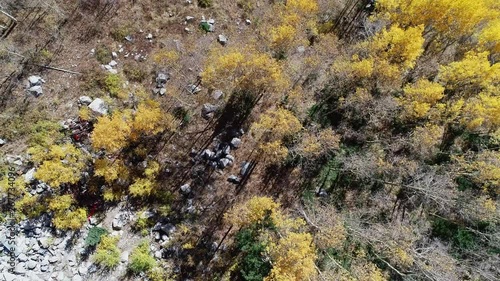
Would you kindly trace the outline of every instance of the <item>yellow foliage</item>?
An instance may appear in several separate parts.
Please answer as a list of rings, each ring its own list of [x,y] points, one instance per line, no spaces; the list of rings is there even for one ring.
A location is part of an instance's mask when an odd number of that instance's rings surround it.
[[[104,149],[111,153],[115,153],[125,147],[127,143],[132,130],[129,124],[129,120],[132,118],[130,112],[117,112],[110,117],[108,116],[103,116],[98,118],[97,123],[94,128],[91,138],[93,147],[96,149]]]
[[[101,159],[95,159],[94,169],[95,175],[104,177],[104,178],[107,183],[111,183],[120,177],[124,179],[128,178],[128,169],[125,165],[122,160],[118,159],[114,159],[113,162],[106,158]]]
[[[298,146],[298,150],[300,154],[307,158],[312,157],[317,157],[334,149],[338,149],[340,141],[340,137],[331,129],[330,128],[323,130],[316,134],[310,133],[307,134],[301,138],[301,142]]]
[[[464,107],[463,112],[464,117],[462,121],[470,130],[478,130],[483,129],[488,132],[494,132],[500,128],[500,96],[495,96],[484,93],[482,93],[478,96],[470,99],[468,104]]]
[[[277,139],[277,141],[268,142],[264,143],[259,146],[260,152],[262,154],[262,158],[264,159],[266,163],[271,164],[277,164],[285,160],[288,154],[288,149],[282,145],[281,141]]]
[[[147,100],[144,102],[139,104],[136,112],[135,113],[133,121],[131,125],[132,129],[132,133],[131,138],[135,141],[142,134],[156,134],[162,132],[164,129],[163,124],[165,124],[164,116],[161,110],[159,103],[155,101],[151,100]]]
[[[79,109],[79,118],[83,120],[90,120],[91,118],[91,112],[89,108],[85,106],[84,106]]]
[[[174,50],[161,49],[157,51],[152,55],[152,57],[154,62],[158,64],[164,64],[173,65],[180,57],[178,52]]]
[[[287,23],[280,25],[276,27],[271,28],[270,33],[271,46],[276,49],[281,50],[291,45],[295,39],[297,31],[296,28],[291,25]],[[290,23],[290,20],[286,21]]]
[[[407,118],[421,118],[426,117],[430,109],[440,100],[444,97],[444,87],[437,83],[433,82],[424,79],[420,79],[415,83],[407,86],[403,88],[404,94],[402,98],[398,99],[399,103],[403,106],[404,112],[404,116]]]
[[[383,15],[388,17],[394,22],[404,26],[408,26],[425,25],[426,29],[431,29],[439,33],[440,37],[448,41],[452,41],[463,36],[471,35],[479,26],[481,22],[490,19],[495,18],[495,13],[492,13],[488,0],[479,0],[475,1],[463,0],[381,0],[377,2],[377,7],[381,10]]]
[[[48,184],[53,187],[58,187],[64,183],[69,183],[73,184],[79,181],[81,177],[81,170],[85,167],[86,157],[81,151],[71,144],[64,144],[62,145],[53,145],[46,151],[38,151],[28,150],[29,153],[40,153],[38,154],[33,154],[32,159],[36,162],[41,162],[41,163],[35,174],[35,178],[36,178]]]
[[[298,133],[302,128],[300,121],[296,118],[292,112],[282,108],[279,108],[275,110],[272,109],[261,115],[259,122],[253,124],[251,130],[258,138],[263,137],[270,140],[279,140],[286,136],[292,135]]]
[[[49,209],[54,212],[54,217],[53,222],[57,229],[65,229],[76,230],[80,228],[86,222],[87,218],[87,214],[85,208],[78,208],[74,210],[71,210],[71,207],[75,202],[74,198],[70,195],[64,195],[60,196],[53,197],[49,202]]]
[[[272,198],[268,197],[258,197],[256,196],[245,202],[234,207],[224,215],[225,219],[230,223],[235,225],[236,228],[244,227],[253,224],[258,223],[262,223],[266,216],[269,215],[269,218],[273,221],[278,221],[280,214],[280,204],[274,202]]]
[[[149,196],[153,191],[156,184],[152,181],[153,180],[140,178],[135,180],[135,182],[131,185],[129,187],[130,194],[133,196]]]
[[[456,157],[454,158],[458,163],[468,174],[472,176],[473,180],[478,184],[482,186],[485,192],[492,192],[493,194],[500,195],[500,189],[497,187],[500,186],[500,152],[496,151],[483,151],[474,156],[471,160],[464,157]]]
[[[374,53],[374,56],[380,60],[389,62],[391,64],[396,65],[403,71],[413,67],[417,58],[423,53],[423,47],[424,39],[422,35],[424,29],[423,25],[421,25],[404,29],[395,25],[389,28],[389,30],[383,30],[374,36],[374,37],[369,44],[369,50]]]
[[[148,178],[154,178],[159,173],[160,169],[160,165],[158,162],[154,161],[149,161],[147,167],[144,172],[145,176]]]
[[[416,127],[414,133],[413,131],[412,140],[413,147],[417,152],[418,154],[425,158],[435,156],[433,155],[439,151],[438,146],[440,145],[444,132],[444,128],[433,124],[428,123],[421,127]]]
[[[235,90],[245,90],[253,93],[270,92],[281,90],[287,86],[288,82],[284,77],[282,71],[282,67],[269,55],[249,49],[242,50],[225,48],[223,49],[214,49],[209,56],[204,70],[201,75],[203,83],[209,87],[213,88],[222,89],[229,93]]]
[[[316,256],[314,245],[312,242],[312,236],[308,233],[296,233],[290,232],[287,236],[280,239],[277,244],[271,243],[270,250],[270,255],[273,261],[273,267],[268,277],[263,280],[267,281],[295,281],[307,280],[316,274],[315,264]]]
[[[499,18],[489,22],[485,28],[480,32],[478,39],[479,39],[479,43],[489,50],[493,53],[500,53],[500,18]]]
[[[447,88],[461,90],[462,87],[470,85],[483,88],[487,88],[493,84],[498,84],[500,81],[499,67],[494,65],[492,67],[488,59],[489,52],[482,52],[480,53],[472,51],[467,53],[463,59],[459,61],[453,62],[446,66],[441,66],[439,72],[439,79],[445,83],[446,83]]]
[[[23,197],[15,202],[14,207],[17,211],[21,212],[29,218],[35,218],[39,216],[46,208],[46,207],[43,203],[42,199],[38,195],[34,195],[34,196],[28,193],[26,193]]]

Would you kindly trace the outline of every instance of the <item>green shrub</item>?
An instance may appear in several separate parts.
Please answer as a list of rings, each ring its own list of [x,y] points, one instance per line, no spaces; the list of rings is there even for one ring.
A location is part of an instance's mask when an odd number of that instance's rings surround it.
[[[112,59],[112,55],[110,50],[105,46],[101,45],[96,48],[95,53],[96,59],[102,64],[108,64]]]
[[[121,26],[113,29],[110,33],[111,37],[115,40],[120,42],[124,40],[125,37],[131,33],[131,29],[130,26],[126,25],[125,26]]]
[[[147,240],[145,240],[136,248],[133,251],[130,256],[130,261],[128,265],[128,269],[134,274],[138,274],[142,272],[147,272],[153,269],[156,265],[156,261],[149,253],[149,244]]]
[[[130,81],[141,82],[147,77],[148,73],[143,67],[141,67],[136,63],[129,63],[131,62],[124,64],[124,73],[125,75]]]
[[[212,6],[213,4],[212,0],[198,0],[198,5],[203,8],[207,8]]]
[[[115,74],[109,73],[104,80],[105,88],[110,94],[113,98],[114,97],[120,96],[121,90],[122,80],[118,74]]]
[[[88,247],[93,247],[97,245],[101,241],[101,237],[106,234],[107,234],[107,230],[101,227],[92,227],[89,231],[88,235],[85,240],[85,245]]]
[[[244,253],[244,256],[239,266],[241,275],[243,280],[252,281],[259,281],[264,279],[269,273],[271,269],[271,264],[263,258],[263,254],[265,250],[266,246],[255,238],[255,232],[249,229],[243,229],[237,234],[236,239],[236,244],[238,249]]]
[[[100,242],[97,247],[95,256],[94,261],[100,266],[110,269],[115,267],[119,264],[120,260],[120,251],[117,246],[119,237],[103,236]]]

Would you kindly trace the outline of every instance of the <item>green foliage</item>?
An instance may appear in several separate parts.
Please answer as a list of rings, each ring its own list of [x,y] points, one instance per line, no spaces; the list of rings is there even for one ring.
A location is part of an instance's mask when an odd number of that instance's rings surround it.
[[[212,7],[213,3],[213,1],[211,0],[198,0],[198,5],[203,8],[205,8]]]
[[[105,268],[110,269],[115,267],[119,264],[120,260],[120,251],[117,245],[119,239],[118,237],[104,236],[101,241],[97,247],[96,252],[94,259],[97,264]]]
[[[95,50],[95,56],[97,60],[98,61],[102,64],[108,64],[112,59],[112,55],[110,49],[103,45],[99,45]]]
[[[131,31],[132,31],[130,26],[128,25],[121,25],[118,27],[113,29],[110,33],[111,37],[115,40],[119,42],[123,41],[127,35],[130,35]]]
[[[271,270],[271,265],[269,261],[264,260],[263,255],[266,245],[256,239],[255,232],[250,229],[246,228],[241,230],[236,236],[236,246],[240,251],[244,253],[244,257],[240,263],[240,271],[241,275],[244,280],[252,281],[263,280],[267,276],[268,276]]]
[[[477,237],[470,231],[466,229],[466,228],[448,220],[440,218],[435,218],[432,223],[432,235],[440,238],[446,241],[452,242],[454,247],[455,247],[459,250],[467,250],[471,249],[475,247],[477,243]]]
[[[108,233],[107,230],[101,227],[94,227],[90,228],[87,236],[85,240],[85,245],[88,247],[93,247],[97,245],[101,240],[102,236],[107,234]]]
[[[120,95],[120,93],[122,85],[122,80],[118,74],[115,74],[109,73],[106,77],[104,81],[105,89],[112,95],[110,96],[116,97]]]
[[[48,147],[56,142],[64,136],[60,131],[62,128],[59,123],[46,120],[44,120],[36,123],[31,127],[31,131],[30,136],[28,141],[28,145],[32,147],[37,146]]]
[[[144,66],[140,66],[136,63],[131,62],[124,64],[123,68],[125,76],[131,81],[138,82],[142,82],[147,77],[148,73],[145,69]]]
[[[145,240],[136,248],[133,251],[130,256],[130,261],[128,265],[128,269],[134,274],[138,274],[142,272],[147,272],[153,269],[156,265],[156,261],[150,254],[149,245],[148,241]]]

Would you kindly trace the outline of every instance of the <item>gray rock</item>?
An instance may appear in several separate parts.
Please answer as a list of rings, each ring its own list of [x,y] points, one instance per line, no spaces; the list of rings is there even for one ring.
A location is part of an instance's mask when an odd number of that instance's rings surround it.
[[[250,165],[250,163],[248,162],[243,162],[241,166],[240,175],[242,176],[246,176],[249,171]]]
[[[83,281],[83,278],[79,275],[77,274],[72,277],[72,281]]]
[[[32,270],[36,268],[37,264],[35,261],[31,260],[26,264],[26,265],[29,270]]]
[[[219,107],[214,105],[207,103],[203,105],[201,113],[203,118],[207,119],[211,117],[210,114],[215,112],[218,108]]]
[[[65,281],[67,279],[64,273],[65,272],[59,272],[56,277],[56,280],[59,281]]]
[[[169,78],[168,74],[162,73],[158,73],[157,77],[156,78],[156,83],[160,85],[162,85],[166,83],[169,79]]]
[[[241,139],[237,138],[233,138],[231,141],[231,143],[232,147],[237,148],[239,148],[241,144]]]
[[[111,69],[108,71],[112,74],[116,74],[119,72],[115,69]]]
[[[25,262],[29,259],[28,258],[24,253],[22,253],[18,256],[18,260],[21,262]]]
[[[226,158],[222,158],[219,162],[220,167],[223,168],[224,168],[230,165],[231,163],[231,161],[230,160]]]
[[[186,16],[185,20],[187,21],[185,22],[190,22],[195,18],[192,16]]]
[[[206,149],[202,152],[201,157],[205,159],[210,159],[214,157],[215,155],[215,153],[209,149]]]
[[[41,237],[43,238],[38,239],[38,244],[39,244],[41,248],[46,249],[50,246],[49,243],[49,239],[45,237]]]
[[[110,70],[112,69],[112,66],[110,65],[103,65],[104,69],[109,71]]]
[[[3,279],[2,280],[8,281],[12,281],[19,280],[18,276],[13,274],[6,271],[2,272],[4,273],[0,273],[3,275]]]
[[[88,272],[88,267],[85,265],[81,265],[78,269],[78,273],[83,276],[87,274]]]
[[[223,92],[220,90],[215,90],[213,93],[212,97],[216,100],[218,100],[222,98],[223,96]]]
[[[238,184],[242,181],[241,180],[238,176],[234,175],[230,175],[228,178],[228,181],[234,184]]]
[[[40,267],[40,271],[43,272],[47,272],[49,268],[49,266],[47,265],[41,265]]]
[[[151,33],[147,33],[149,34],[146,36],[146,39],[151,40],[153,39],[153,35]]]
[[[229,154],[224,157],[226,158],[232,162],[233,164],[235,160],[234,156],[233,156]]]
[[[116,215],[112,222],[112,228],[115,230],[121,230],[123,227],[127,222],[129,218],[129,215],[125,213],[120,213]]]
[[[125,251],[121,253],[120,257],[120,261],[123,263],[127,263],[129,259],[129,252],[127,251]]]
[[[227,37],[221,34],[218,37],[218,41],[222,46],[223,44],[223,46],[227,44],[228,40]]]
[[[188,89],[189,93],[194,94],[195,94],[201,91],[201,88],[198,86],[193,84],[189,84],[191,85],[188,85]]]
[[[27,271],[26,271],[24,267],[24,263],[18,263],[15,267],[13,271],[14,274],[22,275],[26,274]]]
[[[184,31],[187,33],[190,33],[192,31],[190,29],[186,27],[185,29],[184,27]]]
[[[130,35],[128,35],[123,38],[129,42],[132,42],[133,41],[133,37]]]
[[[6,144],[6,141],[4,139],[0,139],[0,146],[2,146]]]
[[[95,112],[103,115],[107,114],[108,110],[108,107],[102,99],[98,98],[97,98],[93,101],[88,106],[91,110]]]
[[[248,26],[249,25],[251,24],[251,21],[248,19],[246,19],[245,22]]]
[[[113,67],[117,66],[117,62],[114,60],[111,61],[111,63],[110,61],[108,65],[112,67]]]
[[[57,256],[53,256],[48,258],[49,263],[55,263],[59,261],[59,257]]]
[[[24,179],[26,183],[30,183],[34,181],[35,179],[34,175],[36,170],[37,169],[33,168],[29,170],[28,171],[24,176]]]
[[[301,53],[305,52],[306,49],[305,46],[300,46],[298,47],[297,48],[297,52]]]
[[[92,99],[90,97],[86,96],[80,96],[78,102],[81,104],[85,105],[89,105],[92,101]]]
[[[112,52],[112,58],[117,58],[118,56],[116,52]]]
[[[215,24],[215,20],[213,19],[209,19],[207,22],[208,24],[213,25]]]
[[[164,88],[162,88],[159,90],[159,94],[162,96],[166,94],[166,89]]]
[[[160,230],[164,233],[168,235],[171,235],[174,231],[175,233],[176,227],[172,224],[168,223],[163,225],[160,227]]]
[[[41,84],[46,82],[39,76],[31,75],[33,76],[29,76],[28,79],[30,87],[37,86],[43,85]]]
[[[155,250],[154,257],[157,259],[161,259],[162,257],[162,251],[160,250],[156,251]]]
[[[190,185],[189,184],[185,184],[181,186],[180,189],[183,194],[189,194],[191,191]]]
[[[38,97],[43,94],[43,91],[41,86],[39,85],[35,86],[33,86],[28,89],[28,91],[36,97]]]

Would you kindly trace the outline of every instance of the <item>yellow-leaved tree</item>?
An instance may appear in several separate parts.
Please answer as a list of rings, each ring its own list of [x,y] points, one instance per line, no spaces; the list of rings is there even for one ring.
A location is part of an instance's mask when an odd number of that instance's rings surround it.
[[[281,108],[276,109],[271,109],[260,116],[260,120],[252,125],[251,132],[259,142],[263,142],[259,146],[265,160],[271,163],[278,163],[286,158],[289,150],[281,144],[284,137],[291,136],[299,132],[303,128],[300,122],[291,111]]]
[[[84,154],[72,144],[64,144],[60,145],[52,145],[44,151],[38,149],[34,150],[28,149],[28,153],[35,153],[30,155],[34,162],[39,165],[34,177],[48,184],[54,188],[56,188],[65,183],[74,184],[80,180],[82,171],[85,167],[88,156]]]
[[[56,196],[51,199],[48,206],[50,210],[54,212],[53,222],[56,228],[61,229],[68,230],[75,230],[80,229],[87,219],[87,214],[85,208],[80,208],[73,206],[76,202],[72,196],[67,194],[67,195]]]

